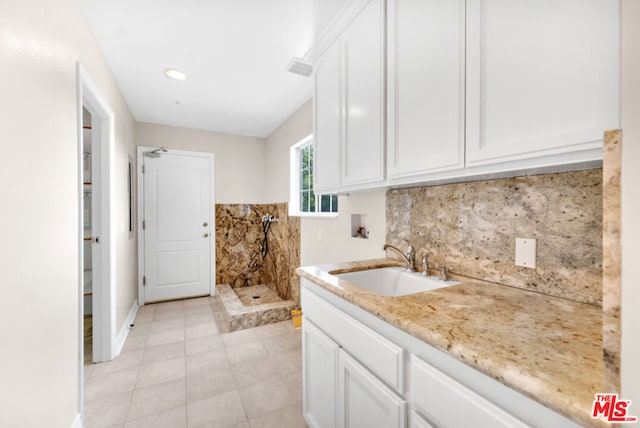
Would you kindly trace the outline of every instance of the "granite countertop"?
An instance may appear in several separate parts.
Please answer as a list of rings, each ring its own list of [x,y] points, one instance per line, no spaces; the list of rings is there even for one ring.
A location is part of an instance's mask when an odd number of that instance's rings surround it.
[[[602,353],[602,311],[599,307],[502,285],[454,275],[462,284],[431,291],[399,297],[384,297],[332,275],[352,271],[402,265],[395,259],[376,259],[332,265],[302,267],[297,269],[298,274],[410,334],[446,352],[487,375],[582,424],[590,426],[610,426],[600,420],[590,418],[594,394],[603,392]]]

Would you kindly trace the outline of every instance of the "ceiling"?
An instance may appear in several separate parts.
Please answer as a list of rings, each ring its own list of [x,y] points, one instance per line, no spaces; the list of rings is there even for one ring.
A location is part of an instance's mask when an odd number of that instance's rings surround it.
[[[137,121],[210,130],[265,138],[312,96],[312,79],[287,72],[285,68],[294,56],[303,57],[347,0],[80,0],[81,7],[132,112]],[[185,81],[171,80],[164,75],[164,69],[177,69],[188,75]]]

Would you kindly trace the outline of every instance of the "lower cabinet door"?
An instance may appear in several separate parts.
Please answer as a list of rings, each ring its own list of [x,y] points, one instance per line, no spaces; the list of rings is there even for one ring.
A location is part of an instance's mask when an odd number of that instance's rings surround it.
[[[416,356],[411,355],[411,363],[410,384],[412,400],[412,407],[426,417],[434,426],[455,428],[462,427],[489,428],[525,428],[529,426],[478,394]]]
[[[429,423],[415,412],[411,412],[409,426],[411,428],[435,428],[434,426]]]
[[[303,410],[304,418],[311,428],[335,428],[337,420],[336,408],[338,357],[338,345],[326,335],[309,320],[305,319],[303,323],[302,341],[303,363]]]
[[[340,348],[339,352],[338,375],[338,428],[406,428],[406,402],[361,365],[346,352]]]

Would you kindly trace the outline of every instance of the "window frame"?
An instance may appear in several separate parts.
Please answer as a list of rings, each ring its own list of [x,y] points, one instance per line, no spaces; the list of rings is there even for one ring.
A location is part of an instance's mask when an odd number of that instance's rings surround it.
[[[309,145],[314,145],[313,134],[311,134],[290,147],[290,190],[289,215],[308,218],[317,218],[334,219],[338,218],[338,212],[301,212],[300,207],[301,181],[300,173],[301,169],[300,160],[300,150]],[[335,195],[333,194],[318,194],[314,192],[316,200],[316,210],[320,205],[320,197],[323,195]],[[315,171],[315,161],[313,164],[312,171]],[[314,152],[315,154],[315,145]]]

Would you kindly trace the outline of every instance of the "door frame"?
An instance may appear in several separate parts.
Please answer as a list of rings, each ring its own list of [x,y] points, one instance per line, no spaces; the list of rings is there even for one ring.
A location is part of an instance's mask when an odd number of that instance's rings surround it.
[[[98,152],[100,169],[97,176],[92,175],[92,181],[96,176],[97,186],[92,186],[92,199],[99,198],[99,210],[92,210],[99,218],[98,230],[92,223],[92,237],[100,236],[100,244],[93,244],[92,251],[99,251],[97,266],[92,266],[93,319],[94,342],[93,353],[94,361],[108,361],[113,359],[115,351],[115,255],[113,218],[113,193],[112,171],[114,147],[114,112],[82,64],[76,62],[77,84],[77,147],[78,169],[78,276],[79,300],[78,305],[79,323],[78,327],[79,345],[79,408],[83,414],[84,390],[84,257],[83,240],[84,236],[83,201],[84,192],[83,179],[83,105],[92,114],[92,152]]]
[[[144,152],[156,150],[161,147],[137,146],[137,210],[138,214],[137,218],[138,248],[138,305],[145,305],[145,292],[143,282],[143,278],[145,274],[145,241],[142,223],[145,219],[144,202],[144,175],[142,166],[144,162]],[[166,154],[172,154],[207,158],[209,162],[210,178],[209,207],[212,230],[210,242],[210,272],[209,295],[214,296],[216,293],[216,270],[215,209],[215,154],[211,153],[181,150],[167,149]]]

